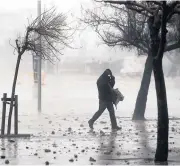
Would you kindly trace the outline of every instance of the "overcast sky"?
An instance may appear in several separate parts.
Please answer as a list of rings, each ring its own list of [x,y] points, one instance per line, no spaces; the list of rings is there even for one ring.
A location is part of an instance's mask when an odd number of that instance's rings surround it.
[[[33,17],[34,19],[37,15],[37,0],[1,0],[0,11],[0,18],[1,22],[0,31],[1,38],[0,39],[0,45],[4,45],[4,43],[8,44],[8,40],[16,37],[18,33],[23,34],[25,29],[25,27],[28,23],[27,18]],[[85,7],[92,7],[92,0],[41,0],[42,4],[42,10],[45,8],[49,8],[55,5],[58,11],[58,12],[62,12],[64,13],[66,12],[73,13],[75,17],[80,17],[81,12],[80,8],[82,4]],[[119,52],[115,51],[111,49],[111,51],[108,47],[102,46],[98,47],[97,44],[100,41],[96,33],[94,33],[90,28],[84,32],[83,33],[82,41],[85,41],[88,49],[86,52],[86,55],[96,57],[108,58],[111,53],[113,57],[115,54],[119,56]],[[72,50],[68,49],[70,50],[65,50],[65,54],[66,56],[77,55],[81,54],[79,50]],[[126,52],[122,52],[121,50],[121,57],[124,53],[126,55],[132,53]],[[77,41],[79,41],[80,43],[80,41],[77,37]]]
[[[67,11],[71,9],[76,10],[78,13],[79,11],[80,4],[86,4],[90,2],[90,0],[41,0],[42,4],[42,8],[44,6],[52,6],[54,5],[63,12]],[[18,11],[16,10],[35,8],[37,7],[37,0],[1,0],[0,11],[0,12],[7,11]]]
[[[11,37],[12,34],[16,34],[23,31],[28,22],[26,18],[35,18],[37,15],[37,0],[1,0],[0,11],[0,18],[1,22],[0,33],[1,36],[0,41],[1,45],[7,37],[7,36]],[[42,4],[42,11],[46,8],[50,8],[54,5],[56,7],[58,12],[68,13],[69,15],[67,16],[71,16],[71,12],[74,16],[74,20],[78,17],[80,17],[81,12],[80,8],[81,4],[85,5],[92,0],[68,0],[70,1],[64,0],[41,0]]]

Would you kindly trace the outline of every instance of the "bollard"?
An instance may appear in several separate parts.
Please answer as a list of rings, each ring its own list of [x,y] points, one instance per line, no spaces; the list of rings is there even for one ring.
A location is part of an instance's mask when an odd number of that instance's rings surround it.
[[[3,102],[2,107],[2,117],[1,130],[1,135],[4,135],[5,128],[5,124],[6,112],[6,103],[7,93],[3,93],[2,104]]]
[[[19,134],[18,131],[18,95],[15,95],[13,99],[14,119],[14,133],[12,134],[7,133],[6,135],[5,131],[5,127],[6,115],[6,104],[10,104],[11,98],[9,98],[7,97],[7,93],[3,93],[3,98],[1,98],[2,104],[2,116],[1,131],[0,138],[11,138],[15,137],[14,138],[24,137],[26,138],[32,136],[29,134]],[[2,139],[3,142],[4,139]]]

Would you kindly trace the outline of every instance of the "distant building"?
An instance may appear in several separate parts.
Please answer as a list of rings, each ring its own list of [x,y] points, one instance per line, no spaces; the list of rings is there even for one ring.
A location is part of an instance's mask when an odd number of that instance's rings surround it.
[[[108,62],[109,61],[105,61],[95,60],[97,61],[93,60],[95,61],[91,60],[93,61],[86,61],[85,64],[85,73],[98,74],[102,73],[104,70],[108,68],[112,70],[113,73],[119,74],[121,70],[123,67],[123,60],[119,60],[113,61],[112,60]]]

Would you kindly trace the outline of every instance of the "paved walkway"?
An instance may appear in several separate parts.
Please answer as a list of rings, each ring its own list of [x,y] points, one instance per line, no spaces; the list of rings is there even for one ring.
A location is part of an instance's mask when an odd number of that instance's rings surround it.
[[[0,159],[0,164],[4,164],[7,160],[12,164],[44,164],[47,162],[51,164],[66,165],[73,164],[84,165],[95,164],[99,165],[110,164],[154,164],[153,159],[155,154],[156,142],[156,120],[151,120],[144,122],[132,122],[130,118],[118,118],[118,122],[122,129],[121,131],[111,131],[108,114],[105,113],[97,122],[94,126],[95,127],[94,131],[89,130],[87,123],[87,121],[90,115],[86,114],[81,114],[77,115],[72,111],[71,113],[58,116],[57,114],[51,115],[38,114],[40,116],[20,116],[20,133],[33,133],[33,136],[29,139],[0,139],[0,145],[1,149],[0,155],[5,157],[5,159]],[[180,156],[180,144],[179,140],[180,130],[179,126],[180,122],[179,118],[170,120],[169,149],[169,164],[180,164],[180,160],[178,156]]]
[[[54,77],[47,80],[47,84],[43,86],[42,93],[42,114],[37,114],[37,100],[33,96],[33,84],[28,79],[17,86],[17,93],[19,96],[19,133],[29,133],[34,135],[29,139],[0,139],[1,157],[0,164],[3,164],[9,160],[9,164],[43,164],[47,161],[51,164],[66,165],[73,164],[77,165],[90,164],[98,164],[102,165],[107,164],[154,164],[153,160],[154,158],[156,146],[156,124],[157,112],[157,106],[153,80],[151,83],[146,110],[146,117],[152,119],[145,122],[132,122],[131,118],[139,88],[140,80],[128,78],[116,78],[116,87],[120,88],[125,96],[125,100],[119,105],[116,114],[118,118],[118,122],[123,130],[116,132],[111,132],[108,111],[105,111],[101,118],[96,122],[94,132],[90,131],[87,122],[98,107],[97,91],[96,86],[96,77],[86,76],[74,76],[62,76],[59,78]],[[175,118],[170,120],[169,147],[169,164],[180,164],[180,144],[179,140],[180,136],[180,120]],[[169,113],[170,117],[180,117],[180,113],[178,108],[180,108],[180,96],[179,89],[175,87],[175,83],[167,79],[167,92]],[[0,87],[0,94],[7,91],[10,95],[11,80]]]

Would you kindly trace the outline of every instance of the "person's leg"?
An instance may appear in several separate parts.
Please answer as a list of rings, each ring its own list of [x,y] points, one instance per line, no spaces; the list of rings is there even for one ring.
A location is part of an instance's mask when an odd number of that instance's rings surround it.
[[[112,102],[108,102],[107,107],[107,108],[109,112],[111,123],[112,129],[121,129],[121,128],[117,126],[117,121],[116,120],[114,108]]]
[[[93,125],[94,123],[101,115],[107,107],[106,102],[104,102],[100,100],[99,101],[99,109],[88,122],[89,123],[89,127],[92,129],[93,129]]]

